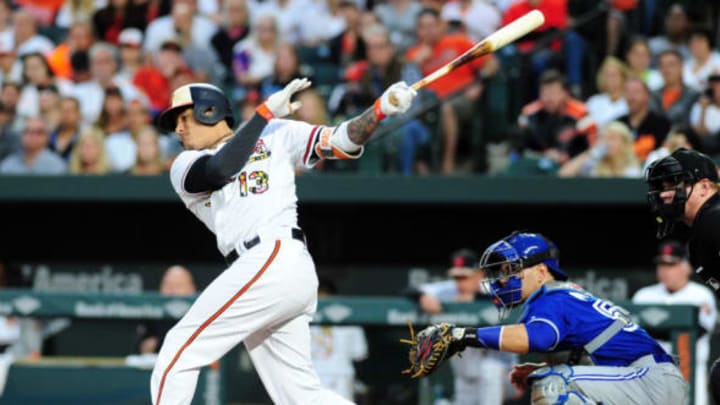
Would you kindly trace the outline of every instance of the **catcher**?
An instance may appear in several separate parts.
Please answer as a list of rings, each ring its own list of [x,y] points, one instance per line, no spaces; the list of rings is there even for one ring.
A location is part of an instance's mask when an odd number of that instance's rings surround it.
[[[541,405],[549,404],[658,405],[674,405],[687,403],[688,387],[673,360],[644,330],[632,322],[624,309],[590,294],[568,280],[568,275],[559,268],[559,252],[554,243],[539,234],[516,232],[487,247],[479,263],[486,274],[485,287],[490,291],[503,319],[518,305],[524,304],[522,315],[516,324],[476,328],[441,324],[430,326],[415,336],[411,327],[410,354],[411,367],[404,372],[420,377],[430,374],[448,358],[468,347],[487,348],[520,354],[540,353],[549,354],[547,363],[529,363],[515,366],[510,374],[511,381],[520,391],[531,387],[532,404]]]

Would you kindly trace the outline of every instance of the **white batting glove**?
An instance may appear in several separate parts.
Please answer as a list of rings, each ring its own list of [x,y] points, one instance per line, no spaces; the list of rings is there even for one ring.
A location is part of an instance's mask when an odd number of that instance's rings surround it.
[[[301,102],[298,101],[291,102],[291,97],[296,93],[309,87],[310,87],[311,83],[306,77],[301,79],[294,79],[281,90],[269,96],[265,103],[258,108],[258,112],[267,119],[274,118],[279,118],[287,116],[291,114],[301,107]],[[271,115],[269,118],[264,112],[268,110]]]
[[[390,86],[375,103],[375,112],[379,119],[385,118],[385,116],[392,116],[406,112],[410,107],[414,98],[417,94],[416,90],[407,85],[403,80]]]

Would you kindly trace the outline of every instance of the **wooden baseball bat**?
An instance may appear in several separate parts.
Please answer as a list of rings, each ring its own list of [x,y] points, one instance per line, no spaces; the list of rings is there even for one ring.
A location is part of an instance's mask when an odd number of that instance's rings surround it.
[[[413,89],[418,90],[445,75],[479,57],[485,55],[490,54],[541,26],[545,20],[543,13],[538,10],[533,10],[490,35],[459,56],[433,72],[411,85]],[[394,94],[390,94],[390,102],[394,105],[398,105],[398,101]]]

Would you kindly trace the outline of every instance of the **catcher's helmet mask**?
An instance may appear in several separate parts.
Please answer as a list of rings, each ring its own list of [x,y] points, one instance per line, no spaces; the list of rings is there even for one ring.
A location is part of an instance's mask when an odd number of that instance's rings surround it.
[[[524,269],[529,268],[541,263],[545,264],[557,280],[567,280],[568,276],[559,266],[559,252],[554,243],[541,235],[533,233],[513,232],[512,234],[496,242],[487,248],[480,259],[480,266],[486,276],[482,283],[484,287],[493,298],[494,302],[500,313],[500,318],[505,319],[512,309],[523,302],[522,295],[522,281],[520,274]]]
[[[666,236],[672,230],[674,223],[682,220],[685,212],[685,206],[694,189],[694,185],[704,178],[717,182],[718,176],[714,163],[708,156],[696,151],[681,148],[670,155],[654,162],[648,167],[645,178],[645,182],[649,185],[648,200],[651,212],[655,215],[658,226],[656,237],[660,239]],[[666,202],[662,199],[661,192],[674,191],[671,202]],[[690,191],[686,191],[689,185]]]
[[[235,121],[230,102],[220,89],[212,85],[201,83],[194,83],[178,87],[173,93],[171,106],[160,114],[158,118],[158,127],[165,132],[173,132],[177,124],[177,116],[188,108],[192,108],[194,119],[204,125],[212,126],[223,120],[227,122],[229,127],[233,128]]]

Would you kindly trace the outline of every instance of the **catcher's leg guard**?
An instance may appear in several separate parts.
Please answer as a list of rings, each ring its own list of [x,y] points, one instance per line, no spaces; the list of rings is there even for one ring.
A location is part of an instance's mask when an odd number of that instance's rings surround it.
[[[585,396],[579,390],[569,379],[573,374],[572,368],[567,365],[556,365],[558,366],[544,367],[540,368],[532,372],[527,378],[532,383],[531,395],[532,405],[597,405],[596,403]]]

